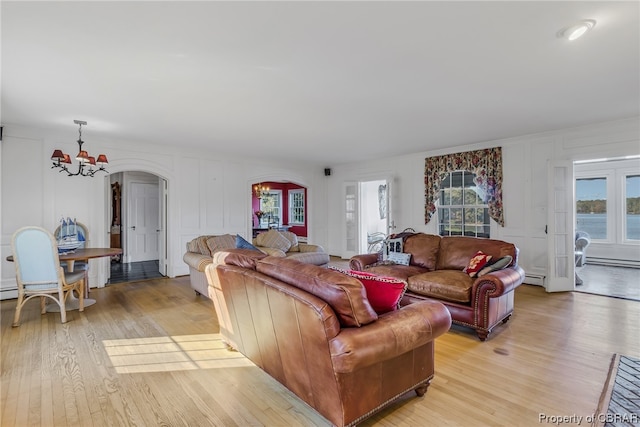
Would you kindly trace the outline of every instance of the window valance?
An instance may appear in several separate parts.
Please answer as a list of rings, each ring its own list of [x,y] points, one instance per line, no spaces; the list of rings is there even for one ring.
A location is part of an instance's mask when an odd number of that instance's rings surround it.
[[[475,173],[474,183],[478,186],[484,197],[484,202],[487,203],[490,217],[504,227],[504,216],[502,198],[502,152],[501,147],[477,150],[440,156],[425,158],[425,225],[429,222],[436,209],[435,204],[439,196],[442,181],[447,173],[463,170]]]

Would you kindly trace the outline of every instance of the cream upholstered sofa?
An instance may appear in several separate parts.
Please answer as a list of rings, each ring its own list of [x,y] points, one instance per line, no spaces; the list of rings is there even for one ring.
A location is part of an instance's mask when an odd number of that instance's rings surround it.
[[[183,257],[184,262],[189,266],[190,278],[190,284],[197,294],[206,296],[210,298],[208,283],[205,274],[206,267],[213,262],[213,255],[217,252],[233,248],[256,249],[268,255],[291,258],[304,263],[322,266],[328,265],[329,256],[321,246],[298,242],[296,234],[289,232],[280,232],[276,230],[270,230],[258,235],[254,240],[253,245],[238,235],[225,234],[221,235],[202,235],[192,240],[186,244],[186,252]]]
[[[302,262],[306,264],[311,264],[319,266],[327,266],[329,262],[330,258],[322,246],[299,242],[296,234],[288,231],[280,231],[273,229],[259,234],[253,239],[253,246],[268,255],[278,257],[284,257]]]

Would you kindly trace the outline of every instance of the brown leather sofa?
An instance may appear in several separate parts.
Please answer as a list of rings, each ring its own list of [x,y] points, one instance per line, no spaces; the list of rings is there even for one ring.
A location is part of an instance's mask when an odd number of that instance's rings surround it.
[[[350,269],[399,278],[408,281],[408,287],[401,304],[410,304],[418,301],[437,300],[443,303],[450,311],[453,323],[475,329],[480,340],[484,341],[497,324],[507,322],[514,310],[514,289],[523,282],[525,274],[522,268],[518,266],[518,248],[511,243],[493,239],[457,236],[444,237],[422,233],[410,233],[404,236],[403,252],[411,255],[409,265],[391,264],[380,262],[378,254],[366,254],[354,256],[350,260]],[[475,278],[463,271],[477,250],[491,256],[494,261],[504,257],[512,257],[511,262],[506,267]]]
[[[215,254],[213,263],[205,270],[223,338],[228,345],[243,354],[336,426],[354,425],[412,390],[422,397],[434,375],[434,339],[450,329],[451,319],[445,307],[436,301],[421,301],[378,316],[370,305],[363,285],[359,280],[336,271],[290,259],[267,256],[256,251],[236,249]]]

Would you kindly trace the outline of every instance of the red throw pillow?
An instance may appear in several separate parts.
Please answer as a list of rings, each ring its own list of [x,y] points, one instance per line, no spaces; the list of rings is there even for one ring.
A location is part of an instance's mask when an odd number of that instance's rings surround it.
[[[476,277],[477,273],[486,265],[489,260],[491,260],[492,256],[484,254],[482,251],[478,251],[470,260],[467,266],[463,271],[471,277]]]
[[[379,315],[391,311],[397,310],[400,302],[407,288],[407,282],[393,277],[381,276],[360,271],[336,269],[336,270],[355,278],[362,282],[366,290],[368,300],[371,306]]]

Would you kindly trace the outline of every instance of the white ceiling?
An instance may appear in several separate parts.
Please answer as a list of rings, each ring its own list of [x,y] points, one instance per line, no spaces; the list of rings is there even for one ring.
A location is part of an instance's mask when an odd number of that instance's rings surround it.
[[[78,139],[74,119],[87,120],[82,139],[90,143],[91,137],[132,143],[136,141],[199,147],[214,147],[218,150],[306,160],[325,166],[358,160],[411,153],[631,117],[640,115],[640,3],[636,1],[500,2],[370,1],[277,2],[165,1],[108,2],[0,2],[2,30],[2,123],[68,132],[70,140]],[[573,43],[557,37],[556,32],[580,19],[596,19],[596,28]]]

